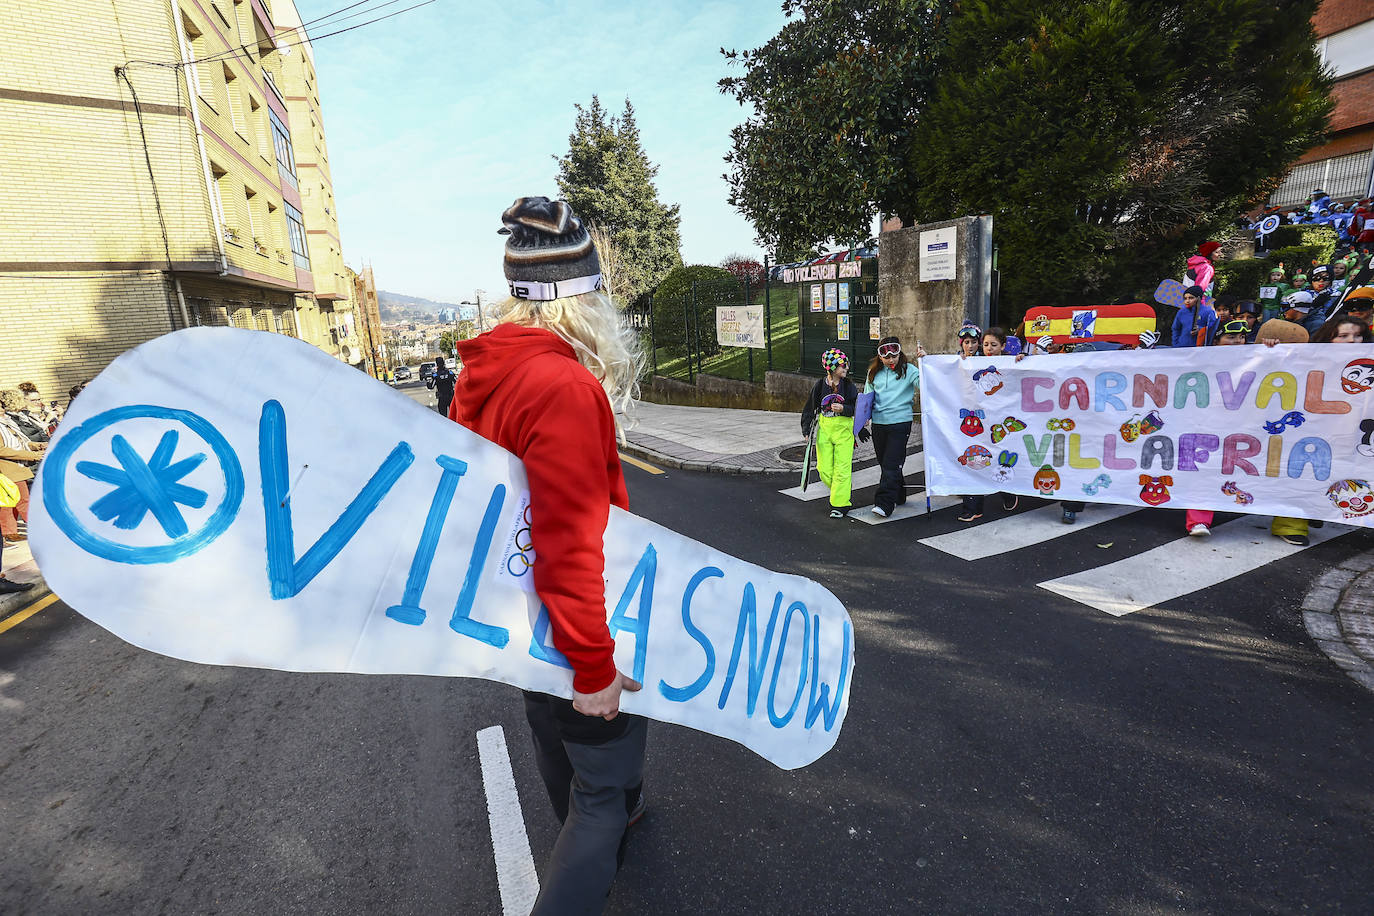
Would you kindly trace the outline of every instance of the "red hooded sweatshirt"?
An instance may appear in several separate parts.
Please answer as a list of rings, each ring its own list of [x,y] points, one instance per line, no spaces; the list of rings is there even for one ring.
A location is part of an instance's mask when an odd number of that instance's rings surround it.
[[[533,570],[536,589],[550,615],[553,644],[572,664],[575,691],[589,694],[608,687],[617,676],[605,605],[603,540],[611,503],[628,510],[628,496],[617,452],[614,417],[606,393],[594,376],[577,360],[573,348],[548,330],[503,324],[474,339],[456,343],[463,364],[448,417],[518,456],[524,463],[530,490],[532,544],[536,558]]]

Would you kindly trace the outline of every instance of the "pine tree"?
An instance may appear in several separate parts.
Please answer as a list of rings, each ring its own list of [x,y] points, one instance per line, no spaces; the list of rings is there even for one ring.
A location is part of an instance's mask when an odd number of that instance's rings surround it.
[[[607,113],[595,95],[587,108],[575,104],[576,116],[567,154],[558,158],[559,170],[556,180],[561,194],[589,226],[594,226],[612,240],[618,255],[622,289],[611,290],[625,304],[652,288],[672,269],[680,265],[679,206],[660,203],[654,181],[659,168],[652,164],[643,150],[632,104],[626,99],[624,111],[618,118]]]

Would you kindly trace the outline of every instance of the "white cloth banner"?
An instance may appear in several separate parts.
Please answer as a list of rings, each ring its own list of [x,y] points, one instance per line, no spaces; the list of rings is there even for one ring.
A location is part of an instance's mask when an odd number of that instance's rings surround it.
[[[722,346],[732,346],[754,348],[765,348],[764,306],[716,307],[717,342]]]
[[[941,356],[921,360],[922,431],[930,492],[951,495],[1009,492],[1064,500],[1243,512],[1374,526],[1374,345],[1323,345],[1235,346],[1039,355],[1027,359]]]
[[[43,461],[28,525],[35,556],[52,589],[85,616],[137,646],[193,662],[291,670],[482,677],[571,698],[571,671],[550,641],[548,616],[532,587],[527,486],[522,464],[510,453],[302,342],[284,336],[242,330],[197,328],[166,335],[118,357],[72,404]],[[770,572],[613,507],[605,537],[607,614],[619,669],[645,684],[643,691],[623,695],[622,709],[736,740],[783,768],[803,767],[833,747],[845,717],[853,675],[853,634],[847,612],[833,594],[811,580]]]

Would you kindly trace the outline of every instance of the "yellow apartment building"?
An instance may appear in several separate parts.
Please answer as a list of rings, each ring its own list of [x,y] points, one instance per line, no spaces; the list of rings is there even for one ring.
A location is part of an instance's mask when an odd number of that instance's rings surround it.
[[[0,214],[0,388],[32,379],[47,396],[63,401],[67,387],[94,375],[119,353],[152,337],[188,325],[231,325],[300,336],[345,360],[362,361],[351,309],[351,285],[344,281],[332,187],[316,161],[303,170],[296,149],[307,136],[309,155],[323,161],[324,142],[313,69],[291,0],[9,0],[0,4]],[[315,117],[294,125],[287,87],[308,79]]]

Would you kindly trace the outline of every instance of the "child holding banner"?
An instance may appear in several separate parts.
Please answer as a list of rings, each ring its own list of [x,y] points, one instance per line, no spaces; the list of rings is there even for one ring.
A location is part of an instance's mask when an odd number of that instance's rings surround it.
[[[851,509],[851,473],[855,438],[853,422],[858,394],[857,387],[847,377],[849,363],[847,355],[837,348],[830,348],[822,354],[821,361],[827,375],[816,383],[803,410],[802,427],[808,433],[814,420],[817,424],[816,433],[817,467],[821,480],[830,491],[830,518],[845,518]]]
[[[896,507],[906,501],[903,466],[914,416],[913,403],[919,384],[919,367],[907,358],[897,337],[889,336],[880,340],[876,356],[870,363],[867,378],[867,390],[874,393],[872,434],[875,450],[882,472],[872,512],[881,517],[889,517]],[[917,360],[926,355],[919,343],[916,349]]]
[[[1312,338],[1312,343],[1367,343],[1374,342],[1374,336],[1368,323],[1360,319],[1347,315],[1342,315],[1325,323]],[[1309,533],[1309,522],[1305,519],[1275,516],[1271,523],[1271,533],[1287,542],[1296,546],[1308,546],[1310,542]]]

